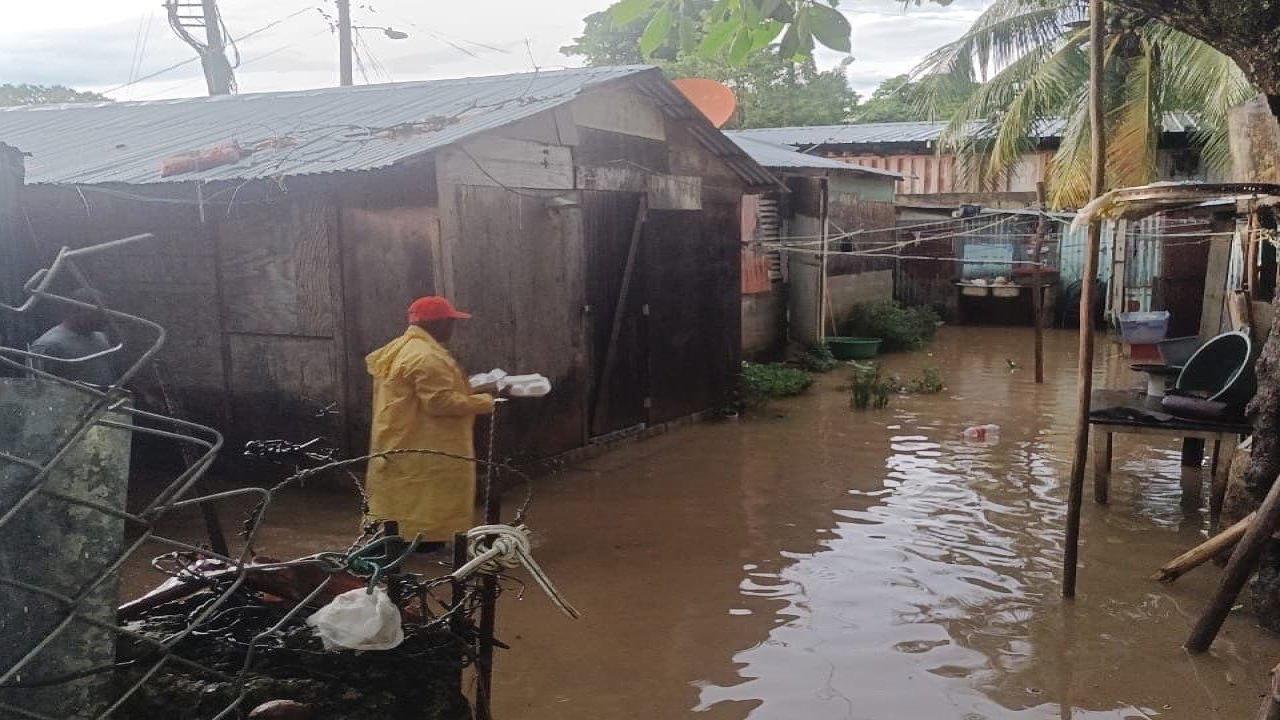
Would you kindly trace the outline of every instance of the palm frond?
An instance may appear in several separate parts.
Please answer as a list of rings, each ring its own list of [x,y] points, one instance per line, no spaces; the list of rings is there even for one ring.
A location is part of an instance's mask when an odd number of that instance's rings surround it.
[[[1185,111],[1195,117],[1197,129],[1193,138],[1200,147],[1202,160],[1206,168],[1220,174],[1225,174],[1230,164],[1227,127],[1228,110],[1252,98],[1257,92],[1233,60],[1202,41],[1159,24],[1152,24],[1145,30],[1149,39],[1159,44],[1163,63],[1162,80],[1165,111]]]
[[[1077,95],[1069,112],[1059,148],[1050,162],[1048,176],[1048,198],[1050,206],[1057,209],[1082,207],[1091,197],[1091,127],[1088,109],[1088,92],[1082,92]]]
[[[1057,47],[1041,46],[1026,53],[980,87],[953,118],[939,139],[939,145],[961,156],[984,156],[982,164],[970,163],[966,167],[978,167],[986,182],[992,182],[1010,172],[1049,122],[1061,117],[1076,99],[1087,77],[1087,60],[1081,48],[1083,35],[1074,33]]]
[[[1158,145],[1163,126],[1164,105],[1162,99],[1160,75],[1162,65],[1159,46],[1145,37],[1138,37],[1139,51],[1131,57],[1117,58],[1110,52],[1111,64],[1123,64],[1121,86],[1119,90],[1120,102],[1108,112],[1107,166],[1110,185],[1123,187],[1147,184],[1156,178]]]
[[[1057,43],[1068,29],[1068,24],[1079,17],[1084,6],[1081,0],[997,0],[978,17],[968,31],[959,38],[936,49],[917,65],[912,75],[916,77],[938,74],[947,74],[964,81],[983,81],[1027,53],[1048,44]]]

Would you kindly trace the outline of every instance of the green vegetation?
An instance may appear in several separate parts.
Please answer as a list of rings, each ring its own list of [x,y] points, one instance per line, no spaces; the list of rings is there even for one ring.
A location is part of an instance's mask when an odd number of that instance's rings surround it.
[[[858,123],[888,122],[948,119],[957,112],[979,86],[974,82],[945,75],[932,75],[913,81],[910,75],[904,74],[884,80],[873,92],[869,99],[855,108],[849,117],[851,122]]]
[[[878,338],[884,340],[880,349],[884,352],[905,351],[919,349],[934,338],[940,318],[931,307],[905,307],[892,301],[855,305],[842,331],[843,336]]]
[[[657,56],[662,50],[673,48],[685,53],[722,58],[733,64],[741,64],[753,54],[777,42],[782,58],[789,60],[811,59],[817,44],[846,54],[851,51],[851,27],[848,20],[836,7],[838,0],[720,0],[712,4],[695,0],[618,0],[606,10],[615,27],[639,26],[639,50],[645,58]]]
[[[1066,118],[1066,126],[1048,174],[1051,204],[1060,207],[1078,207],[1090,197],[1090,127],[1088,109],[1088,27],[1081,27],[1081,3],[1076,0],[994,0],[962,37],[932,52],[913,72],[913,77],[942,77],[954,83],[982,82],[948,119],[949,125],[938,143],[940,152],[957,152],[967,172],[986,178],[1001,178],[1013,170],[1049,121]],[[1208,170],[1228,170],[1227,109],[1254,96],[1255,91],[1239,65],[1204,41],[1163,23],[1169,15],[1154,16],[1113,7],[1108,10],[1104,74],[1108,91],[1104,97],[1108,142],[1106,177],[1111,187],[1142,185],[1158,178],[1158,142],[1166,112],[1184,111],[1196,116],[1193,138]],[[972,131],[979,122],[991,125],[985,133]]]
[[[93,92],[79,91],[59,85],[48,86],[29,84],[7,84],[0,84],[0,106],[9,106],[79,102],[110,102],[111,98]]]
[[[818,343],[810,346],[800,358],[800,363],[807,371],[818,373],[826,373],[836,368],[839,362],[825,343]]]
[[[780,363],[762,364],[744,363],[741,376],[740,403],[743,408],[760,407],[772,399],[796,396],[808,389],[814,382],[813,376],[802,370]]]
[[[945,390],[945,382],[939,369],[933,366],[925,367],[917,377],[905,383],[897,374],[883,380],[880,364],[873,362],[856,362],[852,362],[853,372],[848,388],[851,392],[851,406],[856,409],[863,410],[870,408],[881,409],[887,406],[892,394],[937,394]]]
[[[919,376],[911,381],[905,386],[905,390],[912,394],[937,394],[945,390],[945,382],[940,370],[936,367],[930,366],[924,368]]]
[[[649,63],[658,64],[669,77],[705,77],[722,82],[733,89],[738,101],[738,112],[728,127],[740,128],[830,124],[844,123],[859,102],[859,95],[849,86],[846,71],[847,61],[829,70],[819,70],[812,58],[788,59],[776,45],[768,45],[753,52],[741,62],[732,63],[722,56],[685,49],[669,41],[650,52],[641,51],[641,40],[655,10],[651,8],[625,23],[619,23],[607,12],[594,13],[585,17],[583,34],[560,50],[564,55],[582,57],[588,66]],[[692,18],[700,18],[713,7],[710,0],[685,0],[682,11]]]
[[[871,407],[882,409],[888,406],[890,395],[896,390],[894,382],[881,379],[881,370],[879,364],[873,362],[865,363],[854,362],[851,389],[851,406],[856,409],[865,410]]]

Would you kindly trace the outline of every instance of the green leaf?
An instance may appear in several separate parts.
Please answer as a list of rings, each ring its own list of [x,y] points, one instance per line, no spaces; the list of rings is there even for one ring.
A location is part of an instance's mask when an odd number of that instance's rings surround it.
[[[664,7],[655,14],[646,27],[639,41],[639,48],[643,56],[649,57],[666,42],[672,28],[672,14],[669,7]]]
[[[783,30],[783,23],[776,21],[770,20],[751,30],[751,50],[753,51],[762,49],[769,46],[777,39],[778,35]]]
[[[710,27],[701,44],[700,51],[708,55],[719,55],[733,38],[740,25],[730,21],[722,21]]]
[[[826,47],[845,53],[851,52],[851,27],[847,18],[839,11],[832,7],[815,3],[809,9],[809,23],[813,36]]]
[[[745,61],[752,48],[751,35],[749,31],[746,27],[740,27],[737,32],[728,53],[728,59],[731,64],[738,65]]]
[[[652,10],[659,0],[620,0],[607,10],[615,27],[625,26],[639,19]]]
[[[760,9],[762,15],[766,18],[774,18],[774,14],[778,11],[780,7],[783,3],[782,0],[762,0]]]

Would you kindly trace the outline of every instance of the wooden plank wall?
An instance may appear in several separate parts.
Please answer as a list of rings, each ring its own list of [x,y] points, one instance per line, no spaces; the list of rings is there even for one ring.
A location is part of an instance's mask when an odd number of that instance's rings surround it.
[[[225,381],[225,365],[219,330],[222,324],[214,246],[201,220],[196,192],[192,186],[174,185],[153,198],[139,191],[126,198],[85,187],[82,194],[73,189],[44,186],[26,186],[22,206],[28,220],[21,225],[39,255],[38,263],[45,267],[61,246],[82,247],[145,232],[154,233],[154,239],[84,259],[83,265],[91,281],[103,292],[112,307],[158,322],[168,331],[168,340],[158,357],[164,369],[167,383],[177,390],[183,409],[191,420],[225,428],[230,416]],[[145,347],[146,335],[140,332],[126,338],[126,354],[119,362],[128,362]],[[58,321],[53,312],[36,313],[37,334]],[[144,373],[137,384],[141,389],[154,389],[151,373]]]
[[[589,382],[594,390],[587,398],[589,408],[595,408],[591,435],[602,435],[636,426],[646,421],[644,401],[649,388],[648,345],[648,324],[642,310],[647,294],[642,282],[635,282],[636,275],[642,278],[645,271],[633,269],[633,281],[619,327],[614,362],[607,378],[603,366],[618,310],[617,305],[642,193],[613,192],[592,190],[582,192],[586,266],[586,302],[591,307],[587,323],[591,334]]]
[[[219,226],[217,236],[217,263],[223,289],[221,301],[227,363],[227,387],[232,400],[233,438],[307,440],[319,436],[343,448],[346,442],[345,332],[336,207],[320,198],[305,198],[279,205],[238,207]]]
[[[348,442],[353,451],[360,452],[366,448],[371,420],[372,379],[366,370],[365,356],[404,332],[407,325],[405,310],[416,297],[436,294],[435,265],[432,258],[440,253],[439,217],[436,208],[421,205],[385,207],[345,207],[341,210],[340,225],[346,341],[345,369]]]
[[[22,153],[13,147],[0,143],[0,301],[15,303],[20,302],[23,296],[22,287],[35,268],[36,258],[28,235],[20,231],[21,206],[20,197],[24,180],[24,161]],[[19,344],[35,330],[22,317],[4,312],[0,317],[0,344]],[[0,376],[12,374],[9,370],[0,366]]]
[[[740,265],[733,245],[737,243],[737,206],[720,203],[706,205],[700,214],[692,211],[651,211],[645,234],[647,261],[647,301],[650,306],[649,326],[651,397],[650,421],[658,424],[723,404],[732,388],[741,352],[740,282]]]
[[[587,357],[585,338],[584,252],[580,211],[576,208],[550,209],[544,197],[500,188],[463,185],[456,187],[456,220],[461,240],[452,249],[456,303],[473,314],[473,319],[460,329],[453,345],[460,362],[472,373],[500,367],[514,374],[539,372],[551,379],[555,391],[544,399],[511,402],[502,408],[501,442],[509,455],[513,450],[526,457],[551,454],[580,446],[584,436]]]

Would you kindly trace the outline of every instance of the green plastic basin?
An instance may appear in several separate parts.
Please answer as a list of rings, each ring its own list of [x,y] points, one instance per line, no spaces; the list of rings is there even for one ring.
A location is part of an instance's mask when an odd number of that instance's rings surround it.
[[[826,340],[828,347],[835,358],[841,360],[853,360],[874,358],[878,353],[882,340],[878,338],[832,337]]]

